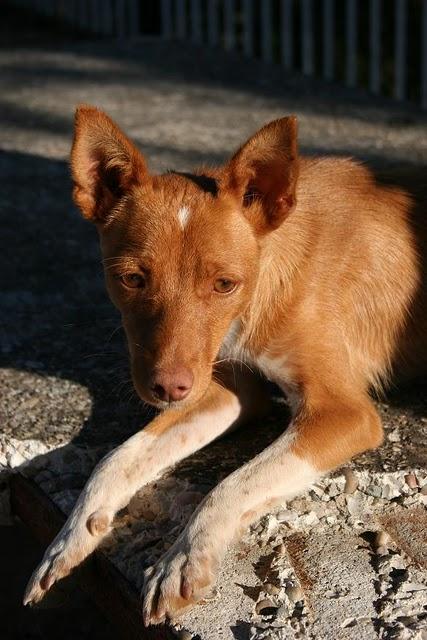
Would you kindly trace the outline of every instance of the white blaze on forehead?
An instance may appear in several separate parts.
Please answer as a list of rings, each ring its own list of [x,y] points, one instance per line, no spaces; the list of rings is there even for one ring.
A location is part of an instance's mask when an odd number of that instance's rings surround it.
[[[185,228],[190,216],[190,211],[188,207],[186,206],[182,206],[178,211],[178,219],[183,230]]]

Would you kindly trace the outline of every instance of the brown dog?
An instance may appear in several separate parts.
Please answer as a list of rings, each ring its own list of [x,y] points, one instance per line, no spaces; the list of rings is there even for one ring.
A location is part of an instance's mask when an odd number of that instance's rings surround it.
[[[277,383],[289,397],[294,415],[291,427],[270,447],[218,485],[199,506],[176,543],[146,576],[144,591],[144,623],[158,623],[201,597],[214,578],[225,549],[245,527],[277,503],[305,489],[318,477],[361,452],[381,444],[383,427],[367,392],[387,381],[397,364],[407,378],[425,369],[427,333],[421,259],[426,240],[417,226],[426,212],[425,175],[408,174],[407,188],[395,186],[392,178],[381,178],[351,159],[298,157],[296,119],[290,116],[268,124],[243,145],[222,169],[191,174],[149,175],[143,156],[104,113],[89,106],[77,110],[72,160],[75,202],[99,230],[108,290],[122,317],[127,336],[135,388],[142,399],[163,410],[151,424],[105,458],[95,470],[65,526],[53,542],[27,588],[25,602],[38,601],[55,581],[67,574],[93,550],[108,531],[115,512],[127,503],[135,491],[178,461],[237,425],[244,418],[263,415],[269,404],[257,377],[243,370],[236,381],[227,376],[227,362],[239,359]],[[411,178],[420,193],[408,187]]]

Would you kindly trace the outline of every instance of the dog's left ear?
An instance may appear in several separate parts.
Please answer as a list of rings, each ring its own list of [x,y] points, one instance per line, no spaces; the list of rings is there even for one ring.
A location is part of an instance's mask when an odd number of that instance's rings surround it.
[[[296,205],[296,187],[299,168],[297,150],[297,120],[295,116],[289,116],[272,122],[263,127],[240,148],[225,167],[224,186],[242,200],[243,209],[257,230],[262,233],[278,228]]]
[[[120,199],[132,185],[142,183],[148,179],[148,173],[143,156],[108,115],[99,109],[85,104],[76,109],[74,139],[71,155],[71,167],[74,184],[73,198],[85,218],[101,224],[107,221],[111,211]]]

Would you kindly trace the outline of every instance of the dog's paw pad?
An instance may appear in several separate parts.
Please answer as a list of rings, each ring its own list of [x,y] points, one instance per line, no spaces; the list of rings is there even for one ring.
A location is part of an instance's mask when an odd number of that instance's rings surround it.
[[[160,560],[158,564],[145,572],[145,577],[143,593],[143,616],[145,626],[162,623],[166,619],[172,619],[182,613],[186,608],[197,603],[208,592],[214,581],[215,573],[214,564],[210,558],[206,555],[197,554],[197,557],[179,552],[174,556],[169,554]]]
[[[87,528],[90,534],[95,537],[107,533],[110,527],[111,521],[111,517],[109,512],[102,510],[98,510],[90,515],[86,523]]]
[[[58,581],[70,573],[74,565],[66,561],[66,559],[60,555],[42,563],[30,580],[25,593],[23,601],[24,605],[30,605],[35,604],[41,600],[49,589]]]

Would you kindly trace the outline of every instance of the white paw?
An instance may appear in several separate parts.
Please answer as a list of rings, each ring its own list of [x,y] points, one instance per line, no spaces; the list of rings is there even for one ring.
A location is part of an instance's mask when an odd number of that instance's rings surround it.
[[[88,556],[97,546],[105,534],[109,531],[112,518],[111,513],[102,509],[93,513],[88,517],[81,517],[76,520],[72,516],[49,547],[46,552],[41,563],[33,574],[27,586],[24,597],[24,605],[33,604],[41,600],[45,594],[57,581],[66,576]]]
[[[186,608],[196,603],[206,595],[214,583],[219,562],[218,556],[208,549],[193,549],[179,540],[159,561],[155,566],[145,570],[143,593],[143,615],[145,627],[151,624],[158,624],[168,619],[172,619],[178,615]]]

